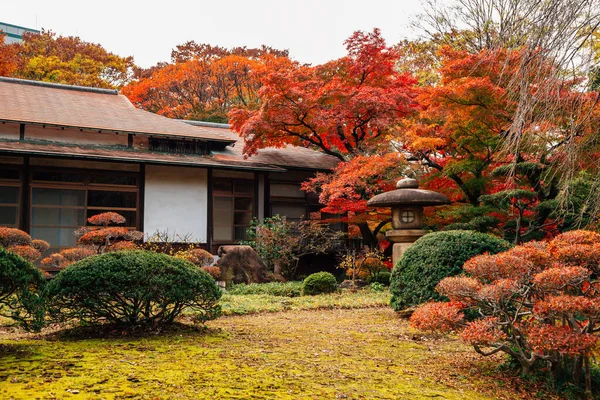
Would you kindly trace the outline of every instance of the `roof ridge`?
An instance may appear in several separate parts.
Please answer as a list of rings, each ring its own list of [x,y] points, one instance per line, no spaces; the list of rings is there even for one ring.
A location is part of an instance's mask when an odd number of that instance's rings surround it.
[[[117,95],[119,94],[118,90],[114,89],[95,88],[91,87],[55,83],[38,81],[30,80],[8,77],[0,77],[0,82],[4,82],[9,83],[34,86],[45,87],[56,89],[70,90],[84,92],[103,94]]]
[[[185,123],[191,125],[195,126],[208,127],[217,128],[230,129],[231,125],[227,123],[220,123],[204,121],[194,120],[178,119],[174,119],[177,121]]]

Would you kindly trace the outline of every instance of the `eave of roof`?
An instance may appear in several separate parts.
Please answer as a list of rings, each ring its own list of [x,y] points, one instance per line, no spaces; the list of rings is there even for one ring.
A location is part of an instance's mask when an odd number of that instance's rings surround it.
[[[123,147],[68,145],[62,143],[29,141],[2,140],[0,142],[0,154],[42,156],[47,157],[68,158],[116,161],[130,163],[159,164],[201,167],[209,167],[221,169],[248,170],[268,172],[283,172],[286,170],[276,166],[245,161],[232,161],[220,160],[212,156],[189,155],[169,154],[135,150]]]
[[[185,123],[196,126],[201,127],[209,126],[219,130],[221,135],[236,140],[236,145],[227,147],[223,149],[212,151],[212,155],[219,159],[226,160],[240,160],[244,159],[265,164],[277,165],[286,169],[303,170],[308,170],[322,172],[330,171],[341,161],[337,158],[318,151],[302,147],[291,146],[287,146],[283,148],[272,148],[260,149],[257,154],[246,158],[243,154],[244,141],[234,132],[229,129],[231,125],[225,124],[209,123],[201,121],[179,120]]]

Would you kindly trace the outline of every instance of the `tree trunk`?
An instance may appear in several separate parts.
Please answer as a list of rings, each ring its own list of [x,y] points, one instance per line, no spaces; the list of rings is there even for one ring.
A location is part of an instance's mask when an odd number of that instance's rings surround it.
[[[363,238],[363,244],[368,247],[371,248],[375,247],[378,243],[377,237],[373,233],[366,222],[362,222],[358,224],[357,224],[360,230],[361,234]]]
[[[584,357],[585,380],[585,393],[587,398],[591,399],[592,397],[592,390],[591,375],[590,364],[590,360],[589,356]]]

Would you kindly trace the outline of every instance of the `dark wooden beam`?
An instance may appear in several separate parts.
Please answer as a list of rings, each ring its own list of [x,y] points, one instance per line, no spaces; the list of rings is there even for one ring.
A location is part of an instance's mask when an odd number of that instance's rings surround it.
[[[258,218],[259,194],[259,173],[254,173],[254,192],[253,197],[254,195],[253,206],[253,216],[254,218]]]
[[[23,231],[30,233],[30,215],[31,211],[30,200],[30,157],[25,155],[24,159],[24,163],[22,171],[21,184],[20,221],[20,226]]]
[[[142,232],[144,232],[144,223],[145,201],[145,186],[146,168],[146,164],[140,164],[140,168],[138,186],[138,225],[137,229]]]
[[[19,140],[24,140],[25,138],[25,124],[21,123],[19,126]]]
[[[265,172],[264,177],[264,194],[263,192],[264,198],[264,217],[267,218],[271,217],[270,196],[270,183],[269,174]]]
[[[213,232],[213,169],[208,167],[207,172],[207,230],[206,235],[207,247],[208,251],[212,252]]]

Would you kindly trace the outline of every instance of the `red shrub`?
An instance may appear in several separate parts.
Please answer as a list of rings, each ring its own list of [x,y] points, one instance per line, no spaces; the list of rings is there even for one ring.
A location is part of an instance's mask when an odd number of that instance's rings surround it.
[[[574,287],[580,287],[585,282],[589,280],[591,273],[588,269],[581,267],[553,267],[555,268],[550,268],[534,276],[533,282],[540,290],[547,291],[559,291],[563,290],[569,286]]]
[[[114,212],[106,212],[99,214],[95,215],[87,219],[88,223],[94,225],[107,227],[109,225],[118,224],[122,224],[126,222],[125,218],[119,214]]]
[[[21,230],[13,228],[4,227],[0,227],[0,247],[8,248],[12,246],[27,245],[31,245],[31,237],[25,232]]]
[[[550,318],[559,319],[566,315],[567,316],[579,318],[589,318],[596,319],[600,318],[600,299],[593,299],[583,296],[561,295],[557,296],[550,296],[545,300],[536,303],[533,308],[533,312],[543,318]]]
[[[542,325],[533,325],[527,330],[528,342],[535,352],[542,355],[550,355],[554,352],[558,352],[563,355],[571,356],[588,355],[597,343],[598,339],[596,335],[585,333],[579,333],[575,331],[568,326]]]
[[[40,265],[41,269],[47,270],[52,269],[61,269],[69,265],[70,263],[63,255],[58,253],[55,253],[41,260]]]
[[[500,279],[511,279],[520,280],[527,279],[535,270],[534,264],[522,257],[505,252],[493,255],[486,254],[473,257],[464,264],[463,269],[472,276],[482,281],[493,282]]]
[[[121,241],[113,244],[108,247],[108,250],[114,252],[128,250],[134,250],[138,249],[138,247],[134,242],[128,241]]]
[[[129,232],[127,228],[119,227],[109,227],[107,228],[103,228],[90,231],[81,236],[78,242],[84,245],[104,245],[108,241],[120,238],[124,238]]]
[[[484,318],[472,321],[467,324],[460,334],[461,339],[470,344],[480,346],[491,346],[506,339],[506,334],[499,329],[498,330],[497,324],[498,320],[495,318]]]
[[[512,298],[516,295],[519,294],[522,289],[522,287],[519,282],[513,279],[502,279],[490,284],[483,286],[479,293],[481,298],[491,303],[495,303],[504,302]]]
[[[436,287],[436,291],[454,301],[460,300],[462,301],[466,301],[470,299],[476,299],[483,285],[477,280],[470,277],[459,276],[457,277],[449,277],[442,280]]]
[[[210,275],[216,280],[220,277],[221,273],[221,269],[219,267],[215,266],[204,266],[200,268]]]
[[[197,248],[193,249],[187,250],[177,255],[182,258],[188,261],[195,265],[203,267],[204,266],[210,266],[214,261],[214,256],[209,252],[202,249]]]
[[[571,383],[579,384],[583,366],[588,365],[592,349],[597,345],[600,328],[600,284],[595,281],[600,257],[600,235],[592,232],[574,231],[559,236],[549,244],[533,243],[517,247],[496,255],[482,255],[474,257],[465,263],[463,271],[472,276],[445,278],[437,287],[438,292],[450,298],[451,303],[428,303],[416,310],[411,319],[412,325],[420,329],[435,331],[445,331],[456,328],[461,330],[462,339],[473,345],[476,351],[484,355],[491,355],[501,351],[507,353],[520,363],[525,374],[541,359],[549,363],[556,376],[571,376]],[[477,319],[465,324],[456,316],[461,312],[458,303],[472,309],[470,315],[478,315]],[[586,390],[591,390],[591,381],[586,378]]]
[[[88,248],[76,247],[77,248],[66,249],[61,251],[60,254],[66,260],[70,263],[74,263],[97,253],[93,250]]]
[[[451,302],[447,303],[431,302],[423,305],[415,310],[410,319],[411,326],[423,330],[437,332],[448,332],[459,326],[463,321],[462,305]]]
[[[575,244],[582,245],[593,245],[600,242],[600,234],[591,231],[581,230],[576,230],[563,233],[555,237],[549,244],[547,249],[551,254],[558,249],[564,247]]]
[[[39,259],[43,255],[38,250],[34,248],[29,245],[18,245],[16,246],[11,246],[7,248],[7,250],[20,256],[24,259],[30,262],[34,262]]]
[[[31,241],[31,246],[37,250],[42,253],[50,249],[50,244],[43,240],[35,239]]]

